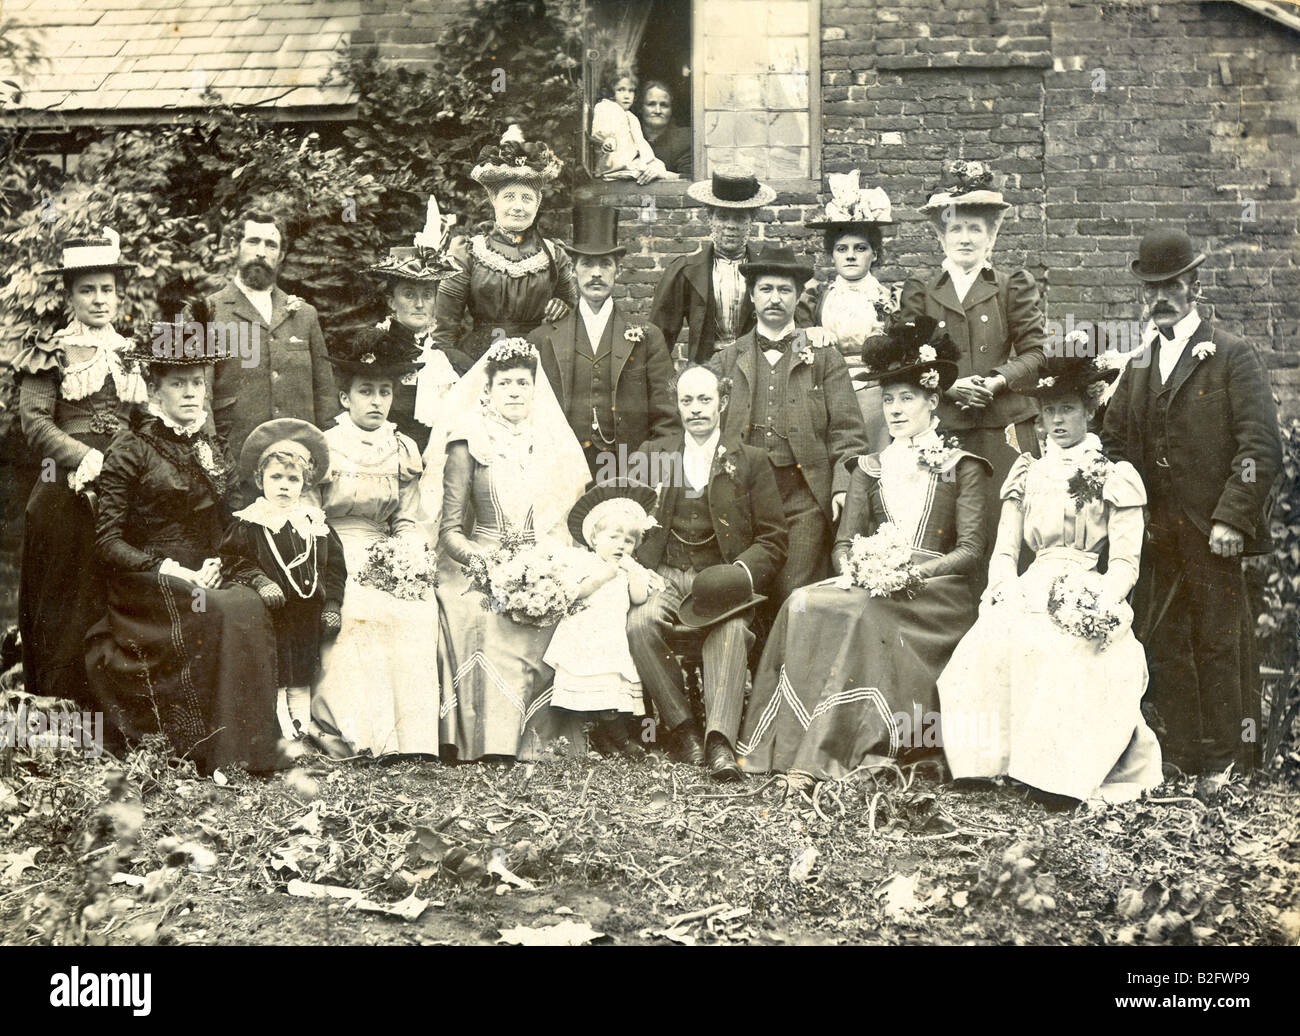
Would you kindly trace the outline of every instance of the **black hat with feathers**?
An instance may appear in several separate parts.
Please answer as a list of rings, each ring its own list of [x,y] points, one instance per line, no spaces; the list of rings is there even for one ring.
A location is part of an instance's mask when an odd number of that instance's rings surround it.
[[[1092,355],[1054,354],[1047,356],[1039,371],[1036,383],[1019,389],[1022,394],[1041,399],[1077,394],[1086,401],[1100,398],[1104,393],[1105,387],[1116,379],[1120,372],[1118,368],[1104,366]]]
[[[926,314],[906,319],[895,319],[883,334],[873,336],[864,343],[862,361],[867,369],[856,379],[881,384],[901,381],[916,384],[931,391],[940,391],[949,388],[957,378],[959,350],[947,333],[939,330],[937,321]]]
[[[353,332],[330,350],[327,361],[343,374],[371,374],[398,378],[417,369],[419,353],[413,341],[406,341],[380,328],[366,327]]]

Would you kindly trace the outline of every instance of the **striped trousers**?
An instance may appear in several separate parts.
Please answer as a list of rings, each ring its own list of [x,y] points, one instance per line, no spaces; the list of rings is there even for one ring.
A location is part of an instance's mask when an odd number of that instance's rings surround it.
[[[630,610],[627,629],[631,654],[646,690],[650,693],[666,729],[673,730],[692,719],[678,652],[690,643],[689,637],[673,632],[678,606],[690,591],[698,572],[660,565],[658,571],[668,586],[651,594],[646,602]],[[748,654],[754,638],[746,615],[732,617],[708,629],[703,641],[702,666],[702,687],[706,716],[706,733],[719,733],[734,747],[743,709]]]

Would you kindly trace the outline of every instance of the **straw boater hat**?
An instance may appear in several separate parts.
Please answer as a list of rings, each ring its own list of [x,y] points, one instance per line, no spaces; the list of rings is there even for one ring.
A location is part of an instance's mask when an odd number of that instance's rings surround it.
[[[823,216],[804,225],[809,229],[843,231],[864,230],[893,224],[890,199],[882,188],[866,188],[860,185],[859,171],[855,169],[846,174],[829,174],[827,178],[832,195],[831,200],[827,202]]]
[[[768,244],[760,248],[754,259],[740,264],[739,268],[742,275],[750,280],[766,274],[778,274],[793,277],[800,286],[813,276],[813,266],[796,258],[792,249],[787,246]]]
[[[548,145],[541,141],[525,142],[521,129],[517,124],[511,124],[498,144],[485,146],[480,152],[477,163],[471,171],[470,177],[491,193],[510,183],[523,183],[540,191],[559,176],[564,165]]]
[[[377,263],[366,267],[366,271],[391,282],[404,280],[422,283],[435,283],[455,275],[461,268],[458,262],[448,253],[446,245],[457,216],[442,216],[436,200],[432,195],[428,199],[425,227],[415,234],[412,245],[391,247],[384,258]]]
[[[931,317],[923,315],[905,320],[895,320],[883,334],[870,337],[863,346],[862,360],[866,368],[855,380],[884,384],[899,381],[917,384],[932,391],[942,391],[951,386],[957,378],[959,350],[947,333],[938,331],[937,321]]]
[[[399,378],[418,369],[418,351],[415,346],[392,336],[381,328],[362,328],[344,339],[331,350],[327,357],[328,362],[343,374],[371,374],[379,376]]]
[[[1158,282],[1171,279],[1198,267],[1208,256],[1203,252],[1196,252],[1189,236],[1179,229],[1168,226],[1158,226],[1147,232],[1140,242],[1138,259],[1131,264],[1131,272],[1143,282]]]
[[[714,170],[710,179],[692,183],[687,190],[687,196],[708,206],[720,208],[755,209],[769,204],[776,198],[776,190],[759,182],[753,174],[742,168],[734,166],[724,166]]]
[[[125,277],[136,270],[136,264],[121,260],[120,238],[116,231],[107,227],[101,227],[97,235],[67,239],[62,245],[60,266],[44,271],[42,277],[53,277],[91,272],[109,271]]]
[[[618,244],[618,214],[616,208],[602,205],[575,206],[573,213],[573,244],[560,244],[574,259],[579,256],[596,257],[611,255],[619,257],[625,254],[626,248]]]
[[[653,517],[656,501],[656,494],[653,488],[622,479],[593,486],[572,506],[567,522],[570,533],[579,542],[591,546],[590,537],[597,523],[610,514],[622,514],[644,531],[657,523]]]
[[[926,203],[919,212],[929,215],[942,211],[950,206],[1005,210],[1011,208],[999,190],[995,189],[993,173],[981,162],[958,160],[947,164],[943,184],[932,191]]]
[[[1095,357],[1087,355],[1054,354],[1047,356],[1039,370],[1036,384],[1018,389],[1022,394],[1044,399],[1076,394],[1087,400],[1099,400],[1104,393],[1107,386],[1119,376],[1119,369],[1102,365]]]
[[[312,477],[304,480],[304,489],[314,486],[326,475],[329,464],[329,452],[327,440],[321,431],[308,422],[290,417],[265,421],[252,430],[240,451],[239,468],[241,478],[251,482],[264,457],[270,453],[289,453],[312,463]]]

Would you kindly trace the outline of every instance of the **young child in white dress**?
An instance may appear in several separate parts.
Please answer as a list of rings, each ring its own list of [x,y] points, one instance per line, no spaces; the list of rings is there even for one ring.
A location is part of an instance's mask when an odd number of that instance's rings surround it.
[[[638,118],[631,112],[636,96],[638,81],[633,72],[615,68],[601,85],[601,98],[593,108],[591,135],[602,148],[597,158],[595,176],[606,179],[636,179],[641,183],[662,177],[668,171],[663,162],[656,157],[652,147],[644,135]],[[643,182],[640,178],[648,172],[652,174]]]
[[[640,746],[629,738],[627,718],[644,712],[642,685],[628,646],[626,623],[631,605],[645,603],[653,575],[632,558],[646,529],[653,525],[654,491],[646,486],[610,485],[594,486],[574,506],[567,521],[573,536],[590,549],[590,567],[580,586],[579,597],[586,600],[586,607],[559,622],[543,660],[555,670],[551,706],[575,712],[598,714],[598,724],[593,739],[597,746],[611,748],[629,755],[641,755]]]

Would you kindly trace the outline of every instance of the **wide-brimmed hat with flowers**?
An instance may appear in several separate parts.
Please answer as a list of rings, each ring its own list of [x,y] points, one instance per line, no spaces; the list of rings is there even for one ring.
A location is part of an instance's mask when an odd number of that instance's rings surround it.
[[[209,318],[206,303],[200,303],[187,314],[188,320],[184,322],[153,321],[137,326],[129,347],[122,350],[119,355],[123,363],[144,373],[150,370],[179,367],[215,365],[225,354],[209,348],[206,334],[198,342],[184,332],[196,323],[206,327]]]
[[[354,332],[332,348],[327,357],[328,362],[343,374],[373,374],[377,376],[400,377],[418,369],[419,352],[413,341],[406,341],[380,328],[366,327]]]
[[[138,264],[122,261],[119,234],[110,227],[101,227],[96,234],[71,238],[64,241],[61,247],[61,265],[43,272],[40,276],[52,278],[65,275],[95,272],[112,272],[120,276],[128,276],[136,270]]]
[[[390,281],[402,280],[431,283],[446,279],[460,272],[461,266],[448,252],[447,245],[451,230],[458,218],[454,215],[442,216],[436,198],[431,195],[427,203],[426,222],[424,228],[415,234],[411,246],[392,246],[382,260],[365,268],[367,272]]]
[[[1019,393],[1041,399],[1056,398],[1061,396],[1078,395],[1086,401],[1099,400],[1105,393],[1106,387],[1119,376],[1120,370],[1116,367],[1103,364],[1093,355],[1048,354],[1039,370],[1036,382],[1018,388]]]
[[[564,164],[546,143],[538,141],[526,142],[518,124],[512,124],[503,135],[499,143],[485,146],[480,152],[477,162],[469,175],[491,194],[509,183],[523,183],[540,191],[560,175]]]
[[[624,515],[629,521],[639,524],[642,532],[656,524],[653,514],[657,501],[654,488],[624,479],[594,485],[573,505],[567,520],[569,530],[574,539],[590,546],[592,533],[597,523],[610,514]]]
[[[920,212],[927,215],[944,210],[951,206],[1003,210],[1011,208],[995,185],[994,173],[983,163],[976,161],[956,160],[945,164],[943,182],[931,191],[927,203],[920,208]]]
[[[304,488],[309,488],[325,477],[329,466],[329,452],[328,443],[323,433],[309,422],[292,418],[279,418],[264,422],[252,430],[240,451],[238,463],[241,477],[251,482],[265,454],[285,452],[311,462],[312,472],[311,478],[305,481]]]
[[[845,231],[893,224],[891,204],[887,194],[881,187],[867,188],[861,185],[859,171],[855,169],[843,174],[829,174],[827,178],[832,196],[825,206],[824,215],[805,224],[808,229]]]
[[[862,361],[866,368],[857,379],[881,384],[901,381],[915,384],[932,391],[941,391],[950,387],[957,378],[959,350],[948,334],[939,330],[937,321],[925,314],[904,320],[895,320],[884,333],[870,338],[863,344]]]

